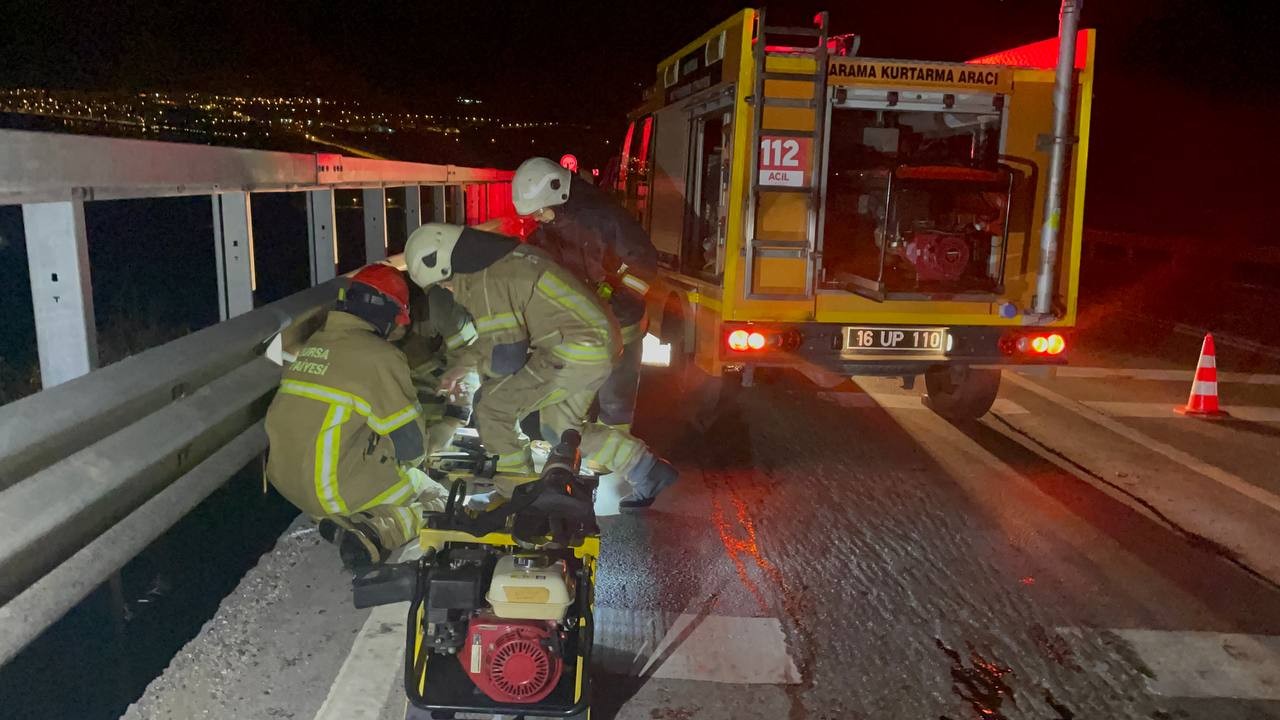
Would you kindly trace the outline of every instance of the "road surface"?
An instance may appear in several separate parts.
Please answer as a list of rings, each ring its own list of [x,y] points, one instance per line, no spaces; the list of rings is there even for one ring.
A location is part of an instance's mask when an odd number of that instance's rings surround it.
[[[671,398],[646,398],[640,431],[670,451],[683,478],[645,515],[605,518],[593,717],[656,720],[764,718],[1040,719],[1280,719],[1280,557],[1280,360],[1253,349],[1218,346],[1222,394],[1235,419],[1213,423],[1173,414],[1186,397],[1200,338],[1133,318],[1122,324],[1085,319],[1070,369],[1052,377],[1007,375],[995,413],[970,426],[951,425],[921,407],[919,394],[877,378],[825,392],[789,375],[734,394],[704,435],[673,435]],[[128,714],[127,718],[401,718],[402,607],[351,610],[335,552],[301,522],[289,531]]]

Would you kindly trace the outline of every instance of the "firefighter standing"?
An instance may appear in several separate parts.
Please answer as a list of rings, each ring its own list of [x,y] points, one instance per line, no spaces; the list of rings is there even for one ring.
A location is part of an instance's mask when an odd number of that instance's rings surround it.
[[[620,350],[619,330],[593,294],[542,251],[501,235],[445,224],[427,224],[414,231],[406,246],[405,259],[411,279],[424,288],[447,282],[456,300],[473,318],[478,338],[453,359],[454,367],[440,380],[446,389],[473,367],[485,378],[475,410],[476,427],[487,450],[496,453],[499,472],[532,472],[529,441],[516,432],[519,420],[537,410],[540,414],[543,437],[558,437],[569,428],[581,430],[584,463],[597,470],[614,472],[631,483],[634,492],[620,503],[624,508],[648,508],[661,490],[677,479],[676,469],[623,429],[585,421],[594,396],[609,376]]]
[[[628,430],[633,421],[642,355],[642,342],[647,329],[644,299],[657,273],[657,252],[644,229],[608,196],[564,167],[548,159],[537,157],[524,161],[516,171],[512,184],[513,202],[518,214],[535,217],[541,223],[528,242],[541,248],[580,281],[599,291],[620,327],[624,350],[620,361],[599,391],[599,418],[602,423]]]
[[[415,466],[425,453],[425,427],[404,354],[388,341],[402,332],[409,322],[408,288],[402,273],[390,265],[371,265],[356,273],[325,321],[283,373],[282,383],[265,417],[270,447],[267,477],[284,497],[319,522],[321,535],[338,545],[344,564],[351,568],[385,561],[390,552],[417,535],[423,510],[442,510],[447,491]]]

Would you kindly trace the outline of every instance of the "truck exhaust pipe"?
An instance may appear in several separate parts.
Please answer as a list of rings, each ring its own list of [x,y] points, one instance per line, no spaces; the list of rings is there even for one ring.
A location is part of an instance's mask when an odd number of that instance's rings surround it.
[[[1052,315],[1057,282],[1057,261],[1061,243],[1065,180],[1070,150],[1073,143],[1071,132],[1071,110],[1076,42],[1080,14],[1084,0],[1062,0],[1060,15],[1059,45],[1053,98],[1054,108],[1052,145],[1041,232],[1041,253],[1039,273],[1032,311],[1034,315],[1045,317]]]

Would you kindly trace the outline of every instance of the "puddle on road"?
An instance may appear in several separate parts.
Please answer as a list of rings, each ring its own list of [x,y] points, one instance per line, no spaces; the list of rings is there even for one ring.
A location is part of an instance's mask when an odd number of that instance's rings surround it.
[[[1043,653],[1057,664],[1075,672],[1083,672],[1083,668],[1076,662],[1073,651],[1066,639],[1056,632],[1050,633],[1043,625],[1035,624],[1031,628],[1031,638]]]
[[[937,647],[951,660],[952,692],[971,706],[976,717],[991,720],[1010,720],[1001,710],[1006,701],[1015,707],[1017,703],[1012,690],[1004,678],[1013,674],[1012,669],[995,661],[984,658],[972,645],[968,646],[971,665],[967,666],[959,652],[948,646],[940,639],[935,639]],[[953,720],[945,716],[941,716],[940,720]]]
[[[972,644],[966,643],[969,657],[967,666],[960,652],[948,646],[939,638],[935,638],[936,645],[948,658],[951,664],[952,692],[972,708],[974,720],[1010,720],[1003,710],[1006,702],[1014,708],[1019,707],[1013,690],[1006,678],[1017,677],[1013,670],[996,659],[984,657]],[[1058,700],[1049,689],[1041,687],[1044,703],[1056,714],[1046,720],[1074,720],[1076,716],[1072,710]],[[1062,657],[1057,658],[1060,664],[1073,669],[1079,669],[1067,650]],[[946,715],[941,715],[938,720],[958,720]]]

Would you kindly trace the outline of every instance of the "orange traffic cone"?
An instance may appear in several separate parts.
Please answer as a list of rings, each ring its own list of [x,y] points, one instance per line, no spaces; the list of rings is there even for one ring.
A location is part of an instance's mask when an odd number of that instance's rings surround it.
[[[1204,339],[1189,399],[1185,407],[1176,408],[1177,412],[1190,416],[1205,418],[1224,418],[1228,414],[1219,408],[1216,371],[1216,356],[1212,334],[1207,334]]]

